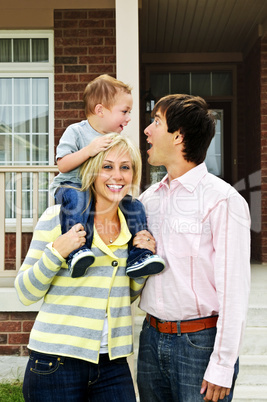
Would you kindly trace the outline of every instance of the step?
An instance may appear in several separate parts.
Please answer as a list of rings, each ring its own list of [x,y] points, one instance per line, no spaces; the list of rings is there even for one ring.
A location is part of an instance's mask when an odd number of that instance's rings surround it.
[[[247,327],[246,329],[244,338],[241,349],[241,355],[267,355],[267,341],[266,343],[267,335],[267,328],[255,327]],[[266,400],[267,402],[267,397]]]
[[[250,327],[267,327],[267,305],[259,305],[261,306],[251,304],[249,307],[247,318],[247,326]]]
[[[262,386],[267,386],[267,355],[263,355],[257,356],[259,355],[250,356],[244,355],[246,356],[240,355],[240,371],[237,380],[237,384],[242,385]]]
[[[245,385],[239,386],[237,385],[235,389],[234,394],[233,402],[258,402],[267,401],[267,386],[256,386],[258,385],[253,386]]]

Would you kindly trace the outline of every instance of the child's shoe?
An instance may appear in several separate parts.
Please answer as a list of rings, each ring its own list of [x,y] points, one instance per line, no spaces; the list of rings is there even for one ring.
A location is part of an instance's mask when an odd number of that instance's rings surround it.
[[[74,254],[73,258],[69,261],[68,266],[69,264],[70,274],[72,278],[75,278],[80,277],[84,275],[89,267],[94,261],[95,257],[93,253],[90,249],[81,249]]]
[[[154,275],[159,273],[162,272],[165,267],[165,263],[163,259],[159,256],[155,254],[156,255],[150,255],[148,254],[143,257],[142,257],[136,262],[130,265],[127,265],[126,270],[126,275],[130,277],[130,278],[134,278],[143,276]]]

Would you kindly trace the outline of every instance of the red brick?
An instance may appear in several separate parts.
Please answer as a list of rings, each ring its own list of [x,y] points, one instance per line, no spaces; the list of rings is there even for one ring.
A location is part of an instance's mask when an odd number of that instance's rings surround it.
[[[7,333],[14,332],[20,332],[21,330],[21,322],[11,321],[1,321],[0,324],[0,332],[9,332]]]
[[[0,312],[0,321],[4,321],[9,319],[10,313],[6,312]]]
[[[0,334],[0,344],[7,344],[7,334]]]
[[[79,39],[79,45],[82,46],[100,46],[104,44],[104,38],[98,37],[86,37],[88,38],[83,38]]]
[[[79,57],[79,63],[82,64],[103,64],[105,59],[105,56],[101,55],[96,55],[94,56],[83,56]]]
[[[63,74],[61,75],[56,75],[55,79],[56,83],[61,82],[77,82],[78,80],[78,76],[73,74]]]
[[[82,28],[88,28],[92,27],[97,28],[95,27],[102,28],[104,27],[104,20],[102,19],[88,19],[86,20],[81,20],[79,23],[79,27]]]
[[[100,29],[94,28],[96,29],[89,29],[89,36],[95,37],[93,36],[100,37],[110,37],[114,36],[114,32],[112,28],[106,28]]]
[[[35,320],[36,316],[37,316],[38,312],[12,312],[10,315],[10,319],[13,320],[20,320],[22,321],[27,320],[27,321],[31,320]]]
[[[35,321],[24,321],[22,324],[22,331],[24,332],[28,332],[28,334],[31,330],[33,326],[34,322]]]
[[[100,9],[98,10],[89,10],[89,18],[114,18],[115,16],[115,11],[112,9]]]
[[[89,72],[92,73],[96,73],[100,75],[100,74],[109,73],[113,73],[113,65],[110,65],[105,64],[101,65],[90,65],[89,68]]]
[[[20,355],[20,346],[14,346],[6,345],[4,346],[0,345],[0,355],[6,355],[4,356],[11,355]]]
[[[28,344],[29,338],[29,333],[21,333],[19,334],[9,334],[8,338],[8,342],[10,345],[15,344]]]
[[[72,112],[68,110],[69,111],[59,111],[55,112],[55,117],[58,118],[74,118],[72,119],[78,118],[78,115],[76,110]]]
[[[64,55],[70,55],[74,56],[81,55],[86,55],[87,53],[87,47],[67,47],[65,48],[64,49]]]

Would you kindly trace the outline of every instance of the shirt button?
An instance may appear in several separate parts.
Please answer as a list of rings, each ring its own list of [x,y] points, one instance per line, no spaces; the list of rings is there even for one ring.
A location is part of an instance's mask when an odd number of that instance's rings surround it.
[[[116,261],[112,261],[112,265],[113,267],[117,267],[118,266],[118,262]]]

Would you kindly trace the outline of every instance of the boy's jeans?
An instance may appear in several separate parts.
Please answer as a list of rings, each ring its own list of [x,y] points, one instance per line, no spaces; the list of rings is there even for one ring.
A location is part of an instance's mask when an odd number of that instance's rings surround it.
[[[94,216],[94,205],[92,201],[89,204],[89,192],[79,191],[80,186],[66,181],[63,186],[58,188],[55,195],[55,201],[57,204],[61,204],[60,219],[62,234],[67,232],[71,227],[78,223],[81,223],[87,233],[86,240],[86,245],[81,248],[91,248],[93,238]],[[150,250],[137,248],[132,245],[132,241],[136,233],[142,230],[147,230],[146,214],[143,206],[141,202],[133,198],[129,195],[126,195],[120,203],[120,208],[125,217],[127,224],[132,236],[128,246],[128,257],[127,264],[136,262],[142,257],[148,254],[150,255],[154,254]],[[80,249],[76,249],[69,255],[68,259],[72,259],[73,255]]]

